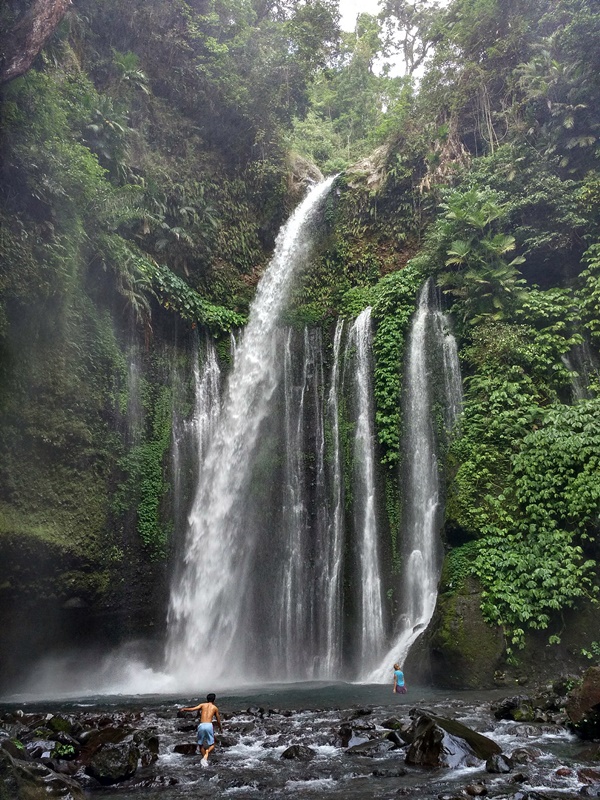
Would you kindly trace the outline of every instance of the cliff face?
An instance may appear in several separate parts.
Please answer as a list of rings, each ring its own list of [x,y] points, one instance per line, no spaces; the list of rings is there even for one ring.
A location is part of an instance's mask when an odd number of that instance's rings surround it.
[[[242,324],[257,279],[287,208],[287,164],[275,138],[258,153],[242,153],[249,127],[224,124],[233,104],[221,96],[218,114],[204,115],[207,92],[216,100],[217,87],[190,63],[202,55],[192,51],[193,23],[181,5],[156,2],[138,19],[135,8],[111,10],[110,3],[71,9],[33,68],[3,84],[1,101],[0,295],[0,553],[5,568],[0,586],[2,679],[21,674],[26,663],[54,649],[80,643],[114,643],[141,635],[162,637],[165,622],[169,558],[173,542],[173,477],[171,455],[173,418],[190,415],[193,347],[199,327],[229,347],[229,330]],[[169,49],[168,61],[187,73],[189,96],[181,95],[182,83],[165,83],[157,72]],[[12,24],[36,9],[26,3],[3,9],[3,21]],[[220,137],[213,137],[217,115],[223,116]],[[160,18],[161,34],[152,34]]]

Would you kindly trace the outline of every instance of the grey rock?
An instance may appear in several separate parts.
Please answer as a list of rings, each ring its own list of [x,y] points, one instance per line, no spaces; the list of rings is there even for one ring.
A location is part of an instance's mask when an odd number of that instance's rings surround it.
[[[304,745],[297,744],[289,747],[281,754],[281,758],[292,760],[296,760],[307,761],[313,759],[317,752],[311,748]]]
[[[103,785],[112,785],[132,778],[137,769],[139,757],[138,747],[132,742],[123,742],[119,744],[105,744],[95,753],[85,769],[86,773]]]
[[[474,763],[476,759],[485,760],[496,753],[502,752],[500,746],[492,740],[455,721],[429,714],[416,712],[411,729],[412,741],[406,756],[406,763],[430,767],[449,767],[453,768]]]
[[[486,772],[494,774],[506,774],[511,772],[513,768],[513,763],[511,758],[501,753],[499,754],[494,754],[487,759],[486,764]]]

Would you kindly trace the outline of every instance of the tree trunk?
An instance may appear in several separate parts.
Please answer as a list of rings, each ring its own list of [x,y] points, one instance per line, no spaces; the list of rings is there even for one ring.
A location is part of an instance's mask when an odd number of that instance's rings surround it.
[[[28,70],[39,53],[62,19],[72,0],[34,0],[26,14],[8,31],[4,32],[0,40],[0,84],[6,83],[23,74]]]

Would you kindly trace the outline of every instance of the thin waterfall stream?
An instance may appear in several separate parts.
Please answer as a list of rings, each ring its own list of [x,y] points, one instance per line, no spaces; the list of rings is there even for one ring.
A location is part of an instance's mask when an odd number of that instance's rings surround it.
[[[405,377],[404,408],[405,429],[402,446],[404,457],[404,510],[401,529],[402,551],[402,565],[400,579],[400,613],[395,641],[378,668],[368,676],[371,681],[382,682],[390,678],[392,665],[397,662],[402,665],[411,647],[427,626],[434,612],[442,557],[440,534],[441,518],[441,484],[437,453],[437,443],[432,418],[433,386],[430,354],[432,350],[441,351],[444,382],[446,425],[449,430],[454,423],[463,401],[456,342],[450,332],[447,318],[442,313],[430,279],[422,286],[410,333]]]
[[[326,414],[331,433],[331,483],[332,487],[331,512],[328,520],[326,560],[321,579],[326,631],[324,673],[325,677],[335,677],[341,674],[341,650],[340,646],[342,625],[341,613],[343,564],[344,524],[344,503],[339,418],[340,358],[341,345],[344,328],[344,320],[338,319],[335,330],[333,345],[333,362],[329,392],[327,398]]]
[[[354,441],[354,506],[355,532],[358,568],[356,576],[356,591],[360,598],[358,610],[359,618],[359,640],[358,647],[360,668],[377,660],[384,642],[383,595],[381,576],[381,559],[379,551],[379,538],[376,512],[374,403],[372,385],[372,374],[371,309],[367,308],[357,318],[350,330],[347,347],[356,351],[352,361],[357,413]]]

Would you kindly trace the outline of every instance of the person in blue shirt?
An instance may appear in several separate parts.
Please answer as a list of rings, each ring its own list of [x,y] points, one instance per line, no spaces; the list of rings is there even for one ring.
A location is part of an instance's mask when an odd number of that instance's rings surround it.
[[[394,669],[393,692],[403,694],[407,693],[407,689],[405,684],[404,675],[398,663],[394,664]]]

